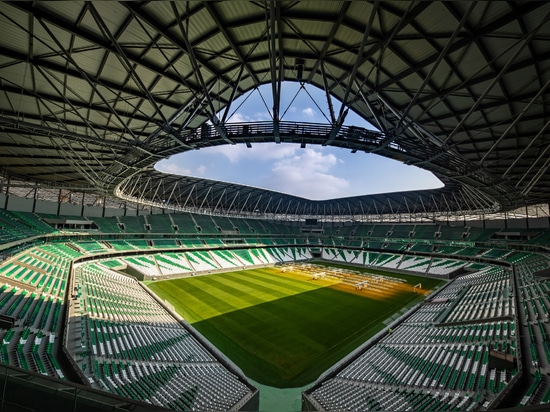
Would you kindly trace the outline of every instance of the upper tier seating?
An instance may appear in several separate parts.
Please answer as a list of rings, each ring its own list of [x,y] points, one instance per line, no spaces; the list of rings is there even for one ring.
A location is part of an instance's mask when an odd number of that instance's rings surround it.
[[[146,233],[149,231],[146,227],[146,222],[144,216],[121,216],[117,218],[119,222],[123,227],[123,232],[130,233]]]
[[[122,229],[119,225],[117,220],[115,218],[97,217],[91,218],[91,219],[102,233],[122,233]]]
[[[0,208],[0,244],[4,244],[49,233],[54,233],[57,231],[41,220],[34,214],[21,212],[10,212]]]
[[[172,219],[177,228],[177,232],[183,234],[197,234],[198,230],[197,230],[195,221],[190,213],[176,213],[172,215]]]
[[[166,214],[162,215],[160,214],[158,215],[149,215],[145,216],[146,221],[149,226],[149,231],[153,233],[175,233],[174,226],[172,222],[170,214]]]
[[[230,219],[226,217],[220,216],[213,216],[212,219],[215,224],[217,228],[219,228],[222,233],[225,232],[235,232],[236,228]]]
[[[410,235],[413,230],[414,232],[414,225],[408,224],[397,224],[393,225],[392,230],[391,237],[397,239],[406,239],[410,238]]]
[[[216,224],[213,220],[211,216],[196,214],[192,215],[196,223],[197,229],[200,228],[199,233],[204,234],[218,234],[222,230],[218,230],[218,226]]]

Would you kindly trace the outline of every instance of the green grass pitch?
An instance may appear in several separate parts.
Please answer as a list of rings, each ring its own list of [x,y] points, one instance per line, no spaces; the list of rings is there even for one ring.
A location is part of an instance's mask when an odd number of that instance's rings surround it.
[[[411,292],[400,292],[382,299],[371,299],[322,281],[315,281],[284,275],[276,268],[264,268],[154,282],[147,284],[158,296],[173,305],[176,311],[190,323],[204,336],[238,365],[249,378],[266,385],[282,388],[303,386],[313,381],[325,370],[384,327],[383,321],[405,306],[411,305],[424,297]],[[407,279],[409,286],[421,282],[424,290],[433,288],[442,281],[418,277],[392,274],[391,276]]]

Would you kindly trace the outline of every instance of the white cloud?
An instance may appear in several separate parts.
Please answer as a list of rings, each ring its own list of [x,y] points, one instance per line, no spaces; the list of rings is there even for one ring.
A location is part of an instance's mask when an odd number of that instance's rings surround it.
[[[310,107],[308,107],[302,110],[302,114],[307,117],[311,118],[315,117],[316,113],[315,110]]]
[[[336,164],[338,160],[336,156],[330,153],[326,155],[314,149],[308,148],[292,158],[287,158],[277,162],[274,166],[274,170],[298,166],[301,167],[305,167],[309,170],[322,171],[326,171]]]
[[[183,176],[193,176],[200,177],[205,175],[207,171],[207,167],[204,165],[200,165],[192,168],[183,166],[180,162],[183,161],[178,156],[174,156],[174,157],[167,159],[161,161],[156,164],[156,169],[160,171],[165,173],[178,175]]]
[[[279,144],[275,145],[258,143],[259,144],[252,144],[252,148],[248,148],[243,145],[231,145],[215,146],[208,149],[208,153],[218,153],[224,155],[232,163],[236,163],[242,160],[247,159],[261,160],[261,161],[281,159],[293,155],[298,149],[298,145],[288,144]]]
[[[203,165],[201,165],[196,168],[198,176],[203,176],[205,173],[207,169],[207,167]]]
[[[167,173],[186,176],[191,174],[191,170],[176,163],[172,163],[170,159],[159,162],[156,166],[159,171]]]
[[[247,122],[251,121],[248,117],[241,113],[234,113],[227,121],[227,123],[238,123]]]
[[[330,174],[329,170],[339,162],[338,158],[332,154],[325,155],[312,149],[305,149],[301,154],[281,160],[275,163],[272,170],[271,185],[275,190],[291,194],[298,194],[303,197],[315,200],[339,197],[343,196],[350,183],[347,180]]]
[[[271,114],[267,111],[262,112],[256,112],[251,115],[247,115],[241,112],[234,113],[226,122],[229,123],[238,123],[249,122],[264,121],[271,120]]]

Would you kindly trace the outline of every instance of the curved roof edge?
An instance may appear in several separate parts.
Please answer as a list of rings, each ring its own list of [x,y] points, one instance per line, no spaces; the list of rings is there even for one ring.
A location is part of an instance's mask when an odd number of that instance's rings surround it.
[[[253,216],[264,217],[269,215],[286,217],[291,216],[307,217],[338,216],[354,217],[371,215],[400,214],[417,214],[421,213],[438,215],[495,213],[501,209],[500,203],[478,189],[447,181],[443,188],[356,196],[325,200],[311,200],[270,190],[244,185],[188,176],[173,175],[149,169],[132,175],[119,184],[115,190],[115,195],[124,200],[166,209],[213,214]]]
[[[212,213],[228,212],[271,214],[287,214],[303,216],[327,216],[414,213],[491,213],[514,208],[521,197],[505,179],[497,178],[479,165],[475,165],[449,148],[442,148],[438,141],[426,139],[404,128],[398,145],[393,137],[380,132],[354,126],[336,126],[329,124],[290,122],[253,122],[249,123],[236,123],[213,126],[206,124],[197,129],[190,129],[179,133],[169,141],[159,136],[147,142],[147,150],[135,149],[133,157],[121,159],[121,163],[131,166],[118,176],[115,194],[124,199],[139,202],[146,202],[167,208],[190,210],[207,210]],[[355,151],[373,153],[419,167],[431,172],[444,184],[444,188],[356,196],[326,200],[311,200],[260,188],[194,177],[170,175],[154,170],[153,166],[158,160],[182,152],[221,145],[262,143],[267,142],[333,146]]]

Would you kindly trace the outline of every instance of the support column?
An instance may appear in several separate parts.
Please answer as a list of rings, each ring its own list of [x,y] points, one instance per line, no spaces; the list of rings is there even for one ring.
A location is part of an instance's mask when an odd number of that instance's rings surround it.
[[[6,194],[3,208],[6,210],[7,210],[8,204],[9,194],[9,190],[11,182],[11,177],[8,177],[8,181],[6,187]]]
[[[36,185],[33,191],[33,198],[32,213],[35,213],[36,211],[36,205],[38,193]]]
[[[62,197],[63,196],[62,189],[59,189],[58,196],[58,200],[57,211],[56,215],[59,216],[60,216],[60,212]]]
[[[80,216],[84,217],[84,212],[85,198],[85,194],[83,191],[82,195],[81,208]]]

